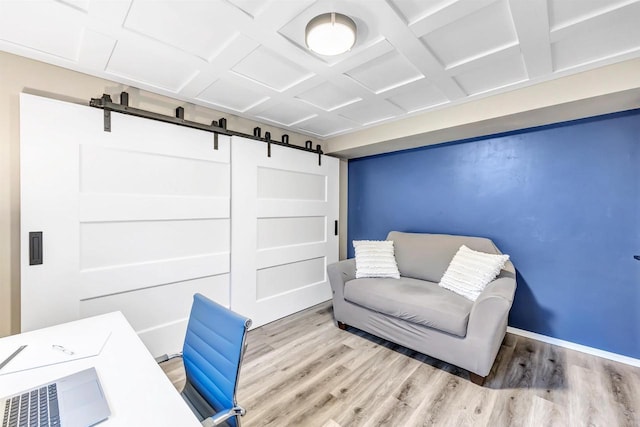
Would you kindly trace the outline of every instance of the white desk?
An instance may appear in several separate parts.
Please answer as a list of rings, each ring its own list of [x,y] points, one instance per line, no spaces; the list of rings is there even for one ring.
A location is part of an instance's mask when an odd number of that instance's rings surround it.
[[[76,335],[73,339],[82,339],[81,334],[91,337],[92,331],[111,330],[111,334],[99,355],[4,375],[0,375],[0,397],[10,395],[89,367],[95,366],[109,404],[112,414],[101,426],[137,426],[200,427],[199,422],[123,316],[119,311],[107,314],[8,337],[0,338],[0,350],[5,353],[29,342],[47,342],[47,336],[58,336],[68,330]]]

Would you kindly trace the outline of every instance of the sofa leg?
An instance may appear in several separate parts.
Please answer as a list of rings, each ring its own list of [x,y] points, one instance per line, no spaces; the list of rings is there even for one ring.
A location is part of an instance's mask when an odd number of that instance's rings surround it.
[[[345,324],[345,323],[338,321],[337,324],[339,328],[339,329],[344,330],[346,330],[348,325]]]
[[[486,378],[487,377],[481,376],[472,372],[469,372],[470,379],[472,383],[477,384],[475,385],[483,386],[483,385]]]

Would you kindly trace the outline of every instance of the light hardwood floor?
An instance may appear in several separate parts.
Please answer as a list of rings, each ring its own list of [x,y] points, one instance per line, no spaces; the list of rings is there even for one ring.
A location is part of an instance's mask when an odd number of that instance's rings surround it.
[[[238,390],[238,402],[248,410],[242,421],[243,427],[262,426],[340,427],[369,426],[640,426],[640,369],[507,333],[492,371],[482,388],[470,382],[466,371],[352,328],[342,331],[333,324],[332,305],[328,302],[248,332],[248,347],[242,368]],[[178,357],[160,365],[180,391],[185,381],[182,363]]]

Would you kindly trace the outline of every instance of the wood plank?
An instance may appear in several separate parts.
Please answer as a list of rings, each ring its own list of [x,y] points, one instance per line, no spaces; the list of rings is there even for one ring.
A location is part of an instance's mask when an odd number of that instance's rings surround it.
[[[613,400],[606,387],[606,381],[602,372],[585,368],[577,365],[572,365],[569,369],[569,380],[573,387],[580,391],[579,393],[571,393],[569,396],[569,424],[573,426],[599,426],[612,425],[617,417],[614,410]]]
[[[566,413],[560,406],[538,396],[534,396],[530,408],[529,414],[524,425],[531,427],[549,426],[550,427],[560,427],[569,425],[567,420]]]

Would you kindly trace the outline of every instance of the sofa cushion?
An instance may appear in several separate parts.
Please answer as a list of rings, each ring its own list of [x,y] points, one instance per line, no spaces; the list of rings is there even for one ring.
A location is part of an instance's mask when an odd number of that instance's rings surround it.
[[[401,276],[425,280],[433,282],[440,282],[451,261],[461,246],[465,245],[472,250],[492,254],[501,254],[491,240],[486,238],[451,235],[415,233],[406,233],[393,231],[388,234],[387,239],[393,241],[396,261]]]
[[[356,264],[356,278],[377,277],[386,277],[398,279],[400,276],[395,259],[394,254],[393,242],[389,241],[374,241],[368,240],[358,241],[354,240],[353,244],[355,252]]]
[[[476,300],[487,285],[498,275],[505,264],[509,260],[509,255],[503,255],[489,254],[472,250],[463,245],[457,252],[443,276],[439,284],[441,286],[467,298],[472,301]]]
[[[344,298],[348,301],[385,314],[442,331],[462,337],[466,335],[467,324],[473,302],[459,295],[441,287],[436,283],[402,277],[400,279],[372,278],[353,279],[345,283],[344,292]]]

